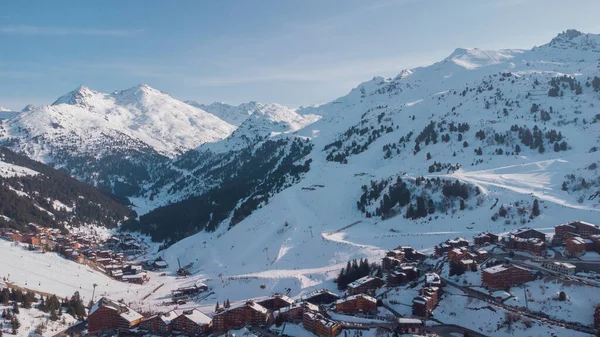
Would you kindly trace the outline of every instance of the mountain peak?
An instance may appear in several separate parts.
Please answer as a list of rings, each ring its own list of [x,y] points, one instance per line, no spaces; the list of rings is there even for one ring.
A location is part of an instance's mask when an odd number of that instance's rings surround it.
[[[600,52],[600,35],[596,34],[591,34],[583,33],[577,30],[573,29],[569,29],[560,33],[547,44],[541,47],[548,47],[560,49],[575,49],[585,51]]]
[[[513,50],[509,49],[495,50],[483,50],[476,48],[456,48],[453,53],[448,56],[443,62],[451,62],[461,67],[471,70],[486,66],[498,64],[515,57],[515,55],[524,52],[521,50]]]
[[[0,107],[0,112],[7,112],[12,110],[8,109],[7,109],[1,106]]]
[[[78,105],[85,105],[85,101],[98,93],[83,85],[80,85],[74,90],[60,97],[52,104],[53,106],[61,104]]]

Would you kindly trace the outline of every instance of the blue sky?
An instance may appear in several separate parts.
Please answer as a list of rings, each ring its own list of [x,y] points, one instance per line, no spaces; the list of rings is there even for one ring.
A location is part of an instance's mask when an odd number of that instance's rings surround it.
[[[600,34],[600,1],[524,0],[493,1],[489,0],[307,0],[135,1],[57,1],[0,1],[0,105],[17,110],[29,103],[49,104],[59,96],[83,84],[93,89],[108,92],[133,86],[143,82],[183,100],[194,100],[205,103],[220,101],[236,104],[247,101],[276,102],[294,107],[331,100],[345,94],[352,88],[376,75],[392,77],[404,69],[432,63],[446,57],[457,47],[502,48],[528,48],[546,43],[561,31],[571,28]]]

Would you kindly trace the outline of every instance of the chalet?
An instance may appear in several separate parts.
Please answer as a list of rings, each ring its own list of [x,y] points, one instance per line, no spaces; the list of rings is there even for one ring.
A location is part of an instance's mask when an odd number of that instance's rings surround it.
[[[315,312],[319,312],[319,307],[309,302],[295,302],[289,306],[279,309],[278,315],[281,315],[285,321],[301,321],[305,312],[309,312],[310,311]]]
[[[379,278],[375,276],[365,276],[347,285],[348,294],[353,295],[364,293],[374,293],[378,289],[382,287],[386,283]]]
[[[546,251],[546,245],[545,240],[538,238],[523,238],[512,234],[507,236],[503,237],[503,242],[506,248],[512,250],[523,251],[531,253],[535,255],[544,255]]]
[[[424,282],[426,286],[435,287],[441,287],[442,285],[440,276],[436,273],[430,272],[425,274],[425,282]]]
[[[425,325],[423,321],[413,318],[397,318],[397,324],[396,331],[400,334],[408,334],[413,335],[411,334],[419,335],[423,333],[425,329]]]
[[[382,261],[382,266],[383,270],[387,271],[401,265],[403,261],[404,257],[404,252],[401,250],[395,249],[397,250],[394,250],[388,251]]]
[[[453,248],[447,252],[448,260],[451,261],[459,261],[463,259],[466,255],[468,251],[466,247],[461,247],[457,248]]]
[[[440,256],[448,252],[454,248],[467,247],[469,246],[469,241],[463,238],[457,238],[455,239],[450,239],[438,245],[434,248],[435,250],[435,255]]]
[[[145,319],[140,323],[139,328],[153,333],[159,335],[166,335],[170,334],[173,329],[172,321],[180,314],[175,311],[172,311],[158,314]]]
[[[396,286],[406,284],[406,283],[416,279],[419,275],[419,271],[415,265],[409,265],[405,264],[407,265],[403,265],[388,273],[387,277],[387,281],[388,285],[392,286]]]
[[[544,242],[546,242],[546,235],[543,233],[534,229],[526,227],[518,229],[517,229],[510,232],[508,236],[514,236],[523,239],[539,239]]]
[[[146,272],[143,272],[138,274],[132,275],[123,275],[121,279],[125,282],[139,284],[143,284],[148,281],[149,281],[149,279]]]
[[[499,240],[499,236],[495,234],[488,232],[483,232],[474,236],[473,240],[475,245],[480,246],[490,244],[494,244],[498,242]]]
[[[140,273],[144,270],[143,269],[141,265],[128,264],[123,267],[123,273],[126,275],[135,275]],[[115,263],[119,263],[118,262],[117,260],[111,260],[114,261]]]
[[[187,336],[196,336],[207,333],[212,325],[212,319],[200,311],[196,309],[192,309],[184,311],[179,315],[172,320],[172,326],[173,332],[177,334],[181,334]]]
[[[419,252],[410,246],[401,246],[397,248],[397,250],[401,250],[404,254],[404,260],[411,262],[414,262],[423,260],[427,258],[427,255],[423,254],[424,253]]]
[[[261,325],[266,324],[269,316],[268,310],[260,305],[251,300],[250,300],[243,304],[235,306],[221,311],[216,314],[213,319],[213,328],[217,331],[228,331],[234,329],[239,329],[248,324],[253,325]]]
[[[486,260],[489,256],[489,252],[483,249],[475,249],[471,254],[471,258],[477,262],[480,263]]]
[[[320,305],[331,304],[339,299],[338,295],[326,289],[319,289],[321,290],[316,290],[308,294],[301,297],[299,300],[309,302],[316,305]]]
[[[531,270],[513,265],[507,265],[503,264],[484,269],[482,272],[482,283],[489,289],[507,289],[513,286],[517,286],[530,281],[534,280],[534,275]]]
[[[349,297],[343,298],[335,302],[335,311],[341,313],[377,313],[377,300],[370,296],[363,294],[358,294]]]
[[[310,312],[306,312],[303,316],[303,326],[306,330],[315,334],[320,337],[335,337],[340,331],[342,327],[340,323],[329,319],[325,317],[319,313]]]
[[[440,288],[436,287],[423,287],[419,292],[419,296],[415,297],[412,302],[412,312],[414,316],[423,317],[429,317],[438,304],[439,297],[438,293]]]
[[[584,238],[588,238],[593,235],[600,235],[600,227],[596,225],[587,222],[581,221],[573,221],[568,223],[559,225],[555,227],[555,234],[552,240],[560,243],[564,243],[570,237],[574,236],[578,236]]]
[[[125,331],[135,327],[141,322],[143,316],[130,308],[123,304],[103,297],[93,305],[88,314],[88,330],[90,334],[96,334],[107,331]]]
[[[587,245],[585,239],[581,238],[582,237],[572,236],[574,237],[570,237],[566,240],[565,255],[571,257],[579,257],[585,254],[587,250],[586,251]]]
[[[600,329],[600,306],[597,305],[595,308],[594,317],[594,326],[596,329]]]
[[[543,262],[541,265],[542,267],[552,271],[566,275],[574,275],[576,271],[576,266],[572,264],[568,263],[560,262]]]
[[[154,268],[159,269],[164,269],[168,267],[168,264],[163,260],[155,260],[152,265],[153,265]]]
[[[201,282],[197,282],[196,284],[189,286],[177,288],[176,290],[172,290],[171,293],[172,300],[175,301],[182,299],[186,299],[192,296],[194,296],[200,293],[208,290],[208,286]]]
[[[293,304],[294,300],[288,296],[281,294],[275,294],[275,295],[268,297],[260,299],[256,299],[255,302],[269,310],[272,311],[278,310],[282,308],[287,307]]]

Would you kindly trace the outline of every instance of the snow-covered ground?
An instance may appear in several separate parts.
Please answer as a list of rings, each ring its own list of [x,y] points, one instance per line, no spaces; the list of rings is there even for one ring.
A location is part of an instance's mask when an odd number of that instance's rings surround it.
[[[546,325],[538,321],[532,320],[518,316],[517,321],[509,325],[505,323],[507,312],[501,309],[490,307],[488,303],[466,296],[460,291],[452,287],[446,287],[446,293],[433,313],[436,319],[448,324],[456,324],[482,333],[487,335],[496,337],[511,336],[536,337],[541,336],[568,336],[572,337],[585,336],[590,336],[587,334],[550,325]]]
[[[12,336],[21,337],[27,337],[36,336],[34,332],[40,324],[46,325],[42,336],[52,336],[74,324],[78,321],[69,314],[63,314],[59,320],[53,321],[49,319],[49,314],[43,312],[33,307],[30,309],[19,308],[19,314],[17,315],[20,325],[16,335]],[[1,318],[0,317],[0,322],[3,322],[4,327],[0,326],[0,330],[5,330],[4,334],[8,336],[11,329],[7,328],[10,326],[9,322]],[[6,306],[0,305],[0,312],[4,310],[12,310],[12,306]]]
[[[0,177],[13,177],[30,176],[39,174],[35,171],[27,168],[12,164],[1,161],[0,157]]]

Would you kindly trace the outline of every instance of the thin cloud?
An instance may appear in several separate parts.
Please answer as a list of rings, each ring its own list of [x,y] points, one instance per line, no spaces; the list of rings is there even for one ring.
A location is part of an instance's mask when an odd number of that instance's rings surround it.
[[[143,33],[143,29],[102,29],[74,28],[54,27],[50,26],[48,27],[24,25],[10,25],[8,26],[0,26],[0,33],[6,34],[25,35],[39,35],[58,36],[73,35],[96,36],[128,37],[133,37]]]

